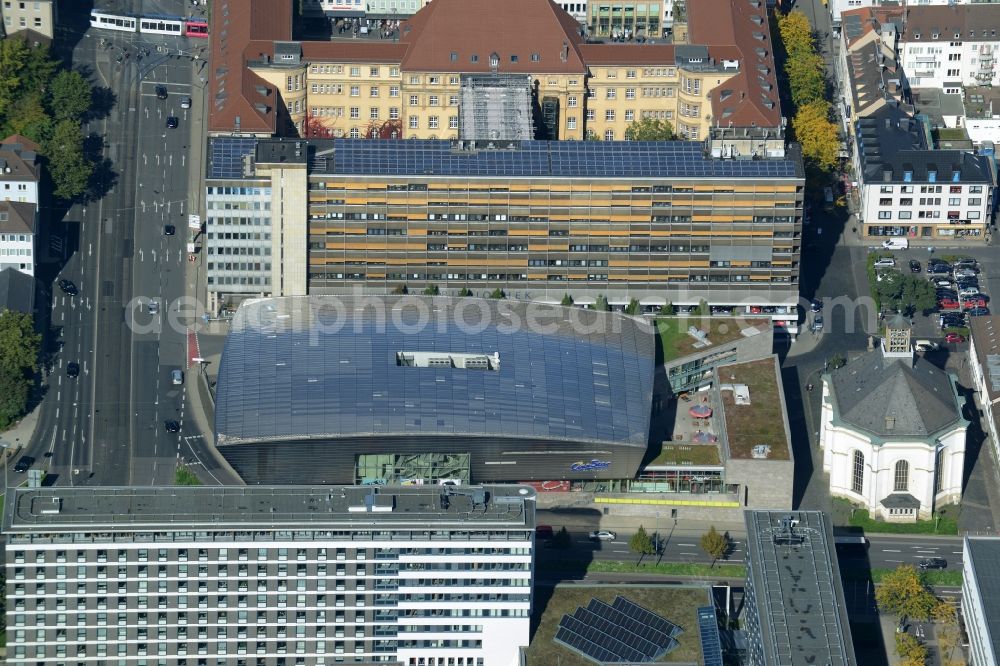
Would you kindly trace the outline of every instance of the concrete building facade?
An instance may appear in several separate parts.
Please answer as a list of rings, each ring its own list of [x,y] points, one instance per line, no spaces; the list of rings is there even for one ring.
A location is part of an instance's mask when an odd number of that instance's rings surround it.
[[[1000,69],[997,65],[997,59],[1000,55],[1000,13],[992,4],[953,4],[928,6],[908,6],[906,19],[898,46],[899,60],[906,73],[911,88],[938,88],[949,94],[960,93],[963,86],[1000,84]]]
[[[54,38],[57,19],[57,0],[3,0],[2,5],[3,26],[6,35],[9,36],[24,30],[32,30],[50,40]]]
[[[6,540],[7,664],[161,662],[172,666],[198,661],[232,666],[298,664],[380,663],[414,666],[514,666],[529,638],[534,540],[534,491],[523,487],[322,488],[292,487],[19,489],[9,491],[3,520]]]

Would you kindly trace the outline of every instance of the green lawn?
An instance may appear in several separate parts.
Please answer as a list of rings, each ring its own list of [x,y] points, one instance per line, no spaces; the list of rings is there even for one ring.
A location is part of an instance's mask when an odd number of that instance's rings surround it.
[[[635,573],[704,578],[746,578],[746,566],[731,564],[717,564],[713,567],[709,564],[665,562],[655,565],[655,557],[647,556],[641,566],[633,561],[603,560],[594,560],[589,563],[587,569],[588,573]]]
[[[201,482],[195,474],[185,467],[177,467],[175,473],[175,485],[184,486],[195,486],[202,485]]]
[[[714,444],[669,444],[663,443],[660,454],[648,464],[653,465],[720,465],[718,446]]]
[[[771,446],[769,460],[789,460],[789,453],[781,400],[779,393],[774,358],[767,358],[762,360],[724,366],[718,371],[720,377],[726,384],[746,384],[749,388],[750,405],[736,405],[733,391],[722,391],[722,398],[730,452],[733,458],[748,459],[752,457],[752,448],[759,444],[767,444]]]
[[[918,521],[914,523],[889,523],[871,518],[868,510],[853,507],[845,500],[836,497],[833,501],[835,505],[839,505],[839,510],[835,509],[833,513],[837,524],[846,525],[863,529],[865,533],[924,534],[957,535],[958,531],[957,518],[958,508],[953,506],[943,507],[936,512],[935,519]],[[846,524],[843,518],[847,517]]]
[[[527,663],[531,666],[589,666],[593,663],[553,640],[559,622],[564,614],[572,613],[580,606],[586,607],[593,597],[610,603],[620,595],[660,615],[681,627],[683,631],[678,638],[679,646],[664,656],[659,663],[703,664],[697,620],[697,607],[712,605],[709,593],[704,587],[662,586],[634,586],[626,584],[602,585],[589,585],[574,584],[556,586],[545,604],[537,604],[536,609],[543,612],[526,653]]]
[[[679,317],[656,318],[656,325],[663,363],[704,349],[738,339],[743,336],[740,324],[744,327],[760,324],[760,319],[749,319],[722,317]],[[698,340],[687,333],[691,325],[707,332],[709,344],[707,347],[696,347]]]

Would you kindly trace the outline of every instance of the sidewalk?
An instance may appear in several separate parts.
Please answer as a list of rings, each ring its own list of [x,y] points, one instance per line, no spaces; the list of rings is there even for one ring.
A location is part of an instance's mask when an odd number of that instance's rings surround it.
[[[42,404],[40,401],[32,411],[26,415],[16,424],[11,428],[0,433],[0,440],[9,443],[9,450],[6,455],[9,459],[20,449],[26,448],[30,442],[34,434],[41,409]]]

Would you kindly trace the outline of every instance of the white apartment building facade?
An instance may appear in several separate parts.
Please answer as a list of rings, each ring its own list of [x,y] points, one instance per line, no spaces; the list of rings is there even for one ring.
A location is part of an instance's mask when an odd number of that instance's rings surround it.
[[[2,0],[2,6],[3,24],[5,32],[8,36],[20,31],[30,29],[46,37],[51,40],[54,36],[57,14],[55,0]]]
[[[35,274],[37,211],[33,204],[7,201],[0,201],[0,270],[12,268],[31,276]]]
[[[535,492],[526,487],[253,487],[211,488],[21,488],[9,494],[4,519],[7,583],[7,663],[188,664],[275,666],[353,663],[382,663],[412,666],[514,666],[529,637],[534,531]]]
[[[963,86],[1000,84],[1000,69],[997,65],[997,59],[1000,55],[1000,10],[989,4],[966,4],[938,6],[911,6],[906,13],[905,26],[898,45],[900,63],[905,71],[911,88],[940,88],[947,94],[959,94]]]

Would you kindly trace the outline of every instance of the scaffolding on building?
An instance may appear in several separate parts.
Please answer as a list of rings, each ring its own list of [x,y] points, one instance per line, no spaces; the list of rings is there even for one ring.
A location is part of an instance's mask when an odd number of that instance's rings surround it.
[[[495,72],[487,74],[466,74],[461,76],[459,119],[459,137],[463,140],[530,140],[534,138],[532,118],[532,103],[531,76],[522,74],[500,74]]]

